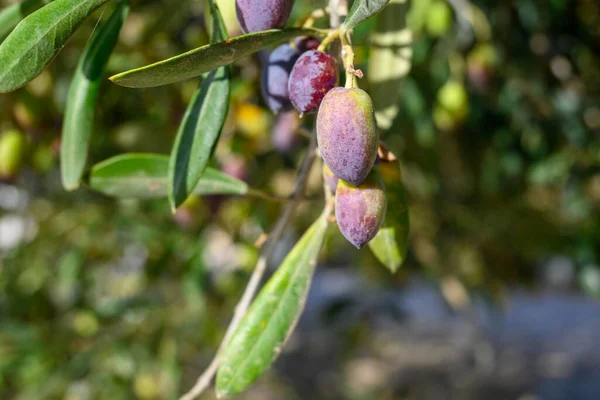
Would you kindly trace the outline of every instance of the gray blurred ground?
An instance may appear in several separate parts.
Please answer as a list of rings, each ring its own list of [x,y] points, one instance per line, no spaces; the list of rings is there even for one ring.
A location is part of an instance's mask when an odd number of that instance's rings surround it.
[[[385,291],[367,288],[346,270],[329,270],[317,274],[306,310],[297,330],[272,373],[252,388],[244,398],[279,399],[402,399],[437,400],[441,399],[490,400],[531,399],[556,400],[600,400],[600,346],[596,339],[600,334],[600,304],[557,286],[548,288],[544,293],[534,294],[515,291],[507,295],[502,305],[475,299],[470,310],[457,312],[446,302],[437,287],[422,281],[413,281],[401,290]],[[281,392],[272,392],[278,381],[282,387]]]

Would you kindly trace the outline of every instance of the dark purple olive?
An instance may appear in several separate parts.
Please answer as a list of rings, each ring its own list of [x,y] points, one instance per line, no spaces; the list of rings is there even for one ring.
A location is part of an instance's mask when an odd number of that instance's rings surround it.
[[[290,74],[293,67],[300,56],[304,52],[318,47],[319,43],[318,39],[311,37],[303,37],[296,39],[294,47],[289,44],[284,44],[276,48],[270,55],[266,64],[263,69],[261,84],[263,99],[272,111],[277,112],[289,110],[293,108],[289,98],[288,89],[288,83]]]
[[[310,50],[301,55],[295,64],[291,72],[288,86],[290,99],[295,108],[303,114],[315,112],[318,110],[320,104],[327,92],[336,86],[338,81],[338,67],[335,58],[326,53],[316,50]]]
[[[236,0],[236,10],[238,21],[244,33],[249,33],[281,28],[285,26],[290,16],[294,4],[294,0]]]

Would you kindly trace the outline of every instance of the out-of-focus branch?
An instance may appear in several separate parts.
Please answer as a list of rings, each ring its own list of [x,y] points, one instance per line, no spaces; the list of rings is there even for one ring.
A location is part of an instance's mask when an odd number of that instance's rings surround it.
[[[261,281],[266,271],[268,261],[271,257],[288,224],[294,217],[301,200],[304,196],[310,170],[315,160],[317,143],[315,134],[313,134],[304,160],[299,170],[294,190],[289,202],[279,218],[266,243],[263,247],[263,250],[246,288],[240,300],[235,309],[234,315],[228,327],[223,340],[214,358],[206,369],[198,379],[192,389],[180,398],[180,400],[192,400],[196,398],[208,388],[218,369],[221,361],[221,353],[237,329],[250,306],[252,301],[258,290]]]
[[[465,37],[465,41],[471,41],[474,35],[479,41],[488,41],[491,37],[491,29],[488,21],[483,11],[474,5],[468,0],[447,0],[454,10],[460,27],[461,36]]]
[[[347,15],[348,9],[348,0],[329,0],[328,8],[330,15],[330,24],[331,28],[339,28],[341,24],[341,18]]]

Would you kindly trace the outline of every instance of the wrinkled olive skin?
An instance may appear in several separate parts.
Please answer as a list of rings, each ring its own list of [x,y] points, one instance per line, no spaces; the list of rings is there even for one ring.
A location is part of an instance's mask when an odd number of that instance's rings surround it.
[[[335,201],[335,211],[337,223],[340,230],[344,237],[352,244],[359,249],[364,246],[376,236],[382,224],[385,217],[387,206],[387,202],[384,184],[380,174],[377,168],[373,169],[364,182],[358,186],[353,185],[340,179],[336,190]]]
[[[322,173],[324,181],[332,192],[335,193],[338,184],[339,178],[333,174],[333,172],[328,168],[326,164],[323,164]]]
[[[317,116],[317,136],[319,148],[324,161],[331,170],[337,177],[355,185],[361,184],[370,172],[377,158],[377,148],[379,141],[379,135],[376,125],[372,102],[370,96],[363,90],[356,88],[335,88],[326,95],[322,103]]]
[[[300,56],[305,52],[318,47],[319,43],[318,38],[310,37],[296,39],[294,47],[289,44],[279,45],[270,55],[266,64],[263,69],[261,80],[261,86],[263,98],[265,102],[273,112],[287,111],[293,108],[289,98],[288,85],[290,74],[293,67]]]
[[[317,111],[323,99],[328,92],[336,86],[339,78],[337,62],[335,58],[326,53],[316,50],[310,50],[301,55],[291,71],[288,88],[290,99],[295,108],[303,114],[313,113]]]
[[[238,21],[243,32],[248,33],[257,32],[266,30],[283,28],[289,19],[294,4],[294,0],[236,0],[236,12]]]

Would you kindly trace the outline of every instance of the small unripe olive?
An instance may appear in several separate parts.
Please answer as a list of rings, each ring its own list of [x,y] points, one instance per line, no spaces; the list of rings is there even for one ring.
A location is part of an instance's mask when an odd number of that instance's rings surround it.
[[[15,176],[20,168],[22,163],[25,150],[26,142],[24,135],[18,131],[12,130],[13,131],[8,131],[0,135],[0,178],[7,178]]]

